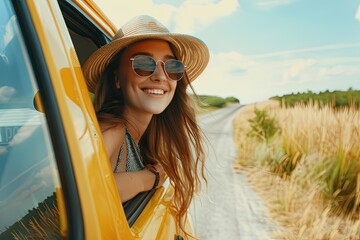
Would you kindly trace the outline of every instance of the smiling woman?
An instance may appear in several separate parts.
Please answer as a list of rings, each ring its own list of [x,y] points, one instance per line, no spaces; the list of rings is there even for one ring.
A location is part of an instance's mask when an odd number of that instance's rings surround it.
[[[0,205],[0,239],[179,239],[186,238],[193,232],[186,216],[187,207],[199,185],[203,164],[203,155],[200,140],[200,135],[186,90],[189,85],[204,69],[209,57],[207,47],[201,41],[190,36],[172,35],[162,26],[163,33],[148,39],[140,39],[141,34],[133,38],[128,38],[131,31],[122,31],[126,36],[118,35],[109,43],[117,30],[92,0],[25,1],[0,0]],[[139,29],[133,29],[139,32],[147,30],[147,36],[159,26],[157,21],[145,17],[151,24]],[[95,90],[96,84],[104,81],[105,92]],[[92,100],[89,96],[89,90],[95,94],[96,112]],[[122,194],[129,186],[137,186],[128,193]],[[81,70],[83,65],[88,85]],[[198,149],[195,156],[189,149]]]
[[[209,53],[205,44],[197,38],[187,35],[170,33],[166,27],[150,16],[138,16],[126,23],[117,33],[111,42],[98,50],[85,62],[83,69],[89,90],[95,93],[94,106],[102,130],[104,141],[122,202],[126,202],[141,193],[153,190],[161,187],[168,176],[175,190],[173,205],[178,225],[185,232],[186,215],[193,196],[200,187],[200,178],[204,176],[204,156],[200,129],[196,121],[195,112],[191,104],[191,99],[186,90],[191,83],[205,68],[209,59]]]

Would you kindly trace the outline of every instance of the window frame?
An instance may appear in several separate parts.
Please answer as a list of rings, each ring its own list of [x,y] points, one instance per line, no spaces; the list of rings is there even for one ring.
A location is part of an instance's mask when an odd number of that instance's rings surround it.
[[[55,157],[59,172],[59,175],[63,193],[66,210],[67,226],[68,231],[67,238],[70,239],[85,239],[84,230],[84,221],[82,215],[82,211],[79,196],[68,145],[60,115],[58,103],[55,98],[55,93],[52,85],[50,76],[43,52],[40,43],[39,38],[35,29],[26,1],[11,0],[16,14],[24,40],[27,52],[28,52],[32,69],[35,75],[41,97],[51,139]]]

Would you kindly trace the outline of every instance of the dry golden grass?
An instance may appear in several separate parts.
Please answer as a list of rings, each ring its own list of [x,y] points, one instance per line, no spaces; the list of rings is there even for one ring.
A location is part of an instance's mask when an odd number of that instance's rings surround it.
[[[43,239],[58,239],[60,235],[59,220],[59,214],[57,206],[50,208],[46,205],[44,211],[36,210],[39,215],[39,219],[34,217],[30,220],[28,224],[24,224],[21,220],[20,222],[22,228],[13,232],[12,235],[14,240]]]
[[[235,143],[238,149],[237,168],[247,171],[249,181],[264,200],[274,220],[278,222],[280,227],[278,231],[273,234],[276,239],[319,239],[330,240],[346,239],[351,240],[360,238],[360,213],[354,207],[352,213],[346,215],[343,210],[334,212],[334,206],[329,200],[329,196],[324,195],[324,177],[327,173],[325,166],[329,166],[335,160],[340,159],[340,173],[344,173],[347,164],[352,161],[360,166],[360,112],[355,109],[342,109],[334,111],[331,107],[306,106],[301,105],[288,109],[280,108],[276,101],[268,101],[255,105],[259,109],[266,109],[270,115],[274,117],[281,128],[281,132],[272,140],[270,144],[257,141],[246,136],[250,128],[248,120],[254,116],[254,106],[248,106],[242,109],[233,122]],[[296,162],[296,168],[289,176],[281,177],[268,165],[271,160],[280,158],[284,154],[291,156],[290,160]],[[341,196],[341,189],[335,192],[334,199],[340,195],[338,204],[346,204],[345,198],[351,196],[355,201],[355,206],[359,206],[360,192],[360,172],[357,172],[357,178],[351,183],[355,183],[355,189],[352,194]],[[350,183],[345,181],[343,187]]]

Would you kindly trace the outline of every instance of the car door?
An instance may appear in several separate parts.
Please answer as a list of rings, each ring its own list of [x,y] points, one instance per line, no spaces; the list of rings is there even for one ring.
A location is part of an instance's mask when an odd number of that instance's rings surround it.
[[[92,1],[72,1],[58,0],[42,1],[34,0],[22,1],[0,0],[0,34],[1,38],[0,67],[2,72],[0,87],[0,239],[18,238],[91,239],[172,239],[183,234],[178,228],[171,210],[173,189],[168,180],[159,190],[139,194],[134,200],[122,205],[117,190],[89,93],[82,74],[81,65],[91,53],[109,41],[115,30],[113,26]]]
[[[181,231],[177,227],[171,209],[172,198],[174,191],[168,180],[163,188],[139,194],[133,199],[123,205],[125,214],[134,236],[141,236],[142,239],[153,239],[156,235],[160,239],[171,239],[179,235]],[[88,10],[91,8],[96,12],[101,12],[92,1],[84,1],[89,7],[83,7],[77,0],[77,5],[71,1],[59,1],[60,7],[64,17],[68,30],[81,65],[85,62],[88,57],[96,50],[110,41],[116,30],[113,24],[107,19],[106,15],[97,16]],[[191,228],[188,223],[188,231],[191,232]]]

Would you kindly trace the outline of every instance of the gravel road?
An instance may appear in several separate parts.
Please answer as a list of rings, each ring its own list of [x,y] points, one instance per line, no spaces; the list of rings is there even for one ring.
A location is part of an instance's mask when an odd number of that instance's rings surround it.
[[[238,173],[233,173],[232,166],[236,155],[233,143],[232,120],[240,109],[240,105],[234,105],[199,117],[200,124],[209,142],[207,148],[208,156],[206,165],[207,167],[208,189],[204,189],[200,197],[196,197],[190,209],[195,233],[201,240],[264,240],[271,239],[268,233],[276,227],[266,216],[266,209],[261,200],[248,183],[244,174]]]

